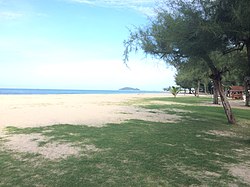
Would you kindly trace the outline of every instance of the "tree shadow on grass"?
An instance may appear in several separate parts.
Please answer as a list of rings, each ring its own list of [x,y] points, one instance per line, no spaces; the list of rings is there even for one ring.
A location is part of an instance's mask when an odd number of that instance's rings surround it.
[[[243,185],[248,185],[244,181],[237,179],[229,173],[229,169],[224,166],[232,164],[238,164],[250,159],[248,154],[243,154],[249,146],[249,131],[245,131],[249,127],[247,124],[243,132],[241,126],[229,126],[225,118],[223,109],[216,107],[189,105],[158,105],[153,104],[142,106],[149,109],[158,109],[164,112],[179,115],[183,119],[175,123],[168,123],[152,122],[140,120],[129,120],[121,124],[108,124],[102,128],[89,127],[82,125],[75,125],[61,124],[47,127],[29,128],[22,129],[14,127],[8,127],[7,130],[9,136],[17,134],[28,134],[39,133],[48,138],[52,142],[66,142],[74,144],[81,148],[87,143],[93,145],[102,151],[96,152],[89,155],[85,155],[71,156],[65,159],[54,161],[43,159],[37,155],[33,155],[28,159],[24,159],[27,155],[23,153],[19,154],[1,149],[0,170],[6,172],[0,174],[0,177],[4,179],[1,184],[6,185],[13,185],[20,184],[27,185],[64,186],[75,186],[79,185],[94,186],[102,185],[107,186],[183,186],[194,185],[217,186],[227,186],[228,184]],[[237,110],[236,114],[239,119],[250,120],[245,111]],[[217,132],[229,132],[237,136],[222,136]],[[240,154],[235,150],[241,150]]]

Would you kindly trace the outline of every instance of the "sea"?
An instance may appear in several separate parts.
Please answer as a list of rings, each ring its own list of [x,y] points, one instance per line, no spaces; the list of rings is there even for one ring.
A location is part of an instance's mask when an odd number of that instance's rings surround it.
[[[0,88],[0,95],[40,95],[59,94],[137,94],[156,93],[163,93],[160,91],[151,91],[133,90],[79,90],[61,89],[33,89],[7,88]]]

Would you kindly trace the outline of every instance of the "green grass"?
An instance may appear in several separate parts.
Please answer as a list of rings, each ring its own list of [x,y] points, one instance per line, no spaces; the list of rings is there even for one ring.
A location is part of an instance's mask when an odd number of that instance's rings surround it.
[[[185,97],[177,96],[176,98],[170,97],[163,98],[165,97],[163,97],[151,99],[152,98],[146,99],[143,100],[150,101],[158,101],[169,102],[173,102],[185,104],[198,104],[204,102],[211,102],[211,98],[207,97]]]
[[[86,144],[95,146],[100,151],[92,152],[83,151],[77,156],[71,156],[66,159],[51,160],[43,158],[40,154],[20,153],[0,148],[0,186],[33,186],[37,185],[46,186],[187,186],[191,185],[196,186],[226,186],[233,184],[240,186],[250,186],[250,184],[238,177],[233,176],[229,171],[229,166],[244,164],[250,160],[250,110],[234,110],[239,124],[235,126],[228,125],[222,108],[196,105],[207,100],[207,98],[197,98],[193,97],[187,98],[178,97],[176,98],[166,98],[146,99],[143,103],[148,103],[152,100],[177,102],[172,105],[163,104],[148,104],[142,107],[153,109],[158,109],[168,113],[182,116],[182,119],[176,123],[162,123],[134,120],[130,120],[121,124],[109,124],[101,128],[97,128],[84,126],[77,126],[65,124],[36,128],[25,128],[23,129],[12,127],[7,128],[8,135],[40,133],[49,139],[43,142],[38,146],[46,146],[46,144],[53,142],[69,142],[83,149]],[[233,133],[235,136],[217,136],[208,132],[212,131],[227,132]],[[5,141],[4,137],[0,141],[1,148]],[[181,105],[177,103],[188,104],[195,104],[193,105]],[[234,150],[241,150],[240,154]]]

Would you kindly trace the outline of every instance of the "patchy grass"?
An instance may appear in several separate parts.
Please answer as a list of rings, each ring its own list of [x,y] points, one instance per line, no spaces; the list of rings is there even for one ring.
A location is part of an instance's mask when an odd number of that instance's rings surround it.
[[[235,126],[228,125],[222,108],[216,107],[203,106],[197,105],[208,98],[178,97],[176,98],[163,98],[147,99],[140,103],[148,103],[141,107],[160,110],[166,113],[182,116],[181,120],[176,123],[165,123],[136,120],[130,120],[122,124],[110,124],[101,128],[63,124],[45,127],[23,129],[12,127],[6,128],[8,136],[39,134],[43,137],[42,141],[35,138],[31,141],[38,141],[38,148],[44,148],[52,144],[69,144],[80,150],[78,154],[52,160],[39,153],[12,150],[5,147],[8,137],[0,138],[0,186],[124,186],[227,186],[231,185],[250,186],[249,178],[246,174],[250,169],[250,119],[249,110],[234,110],[239,124]],[[161,100],[162,104],[150,104],[150,102]],[[172,102],[177,103],[170,105],[166,102]]]
[[[171,103],[173,102],[177,104],[198,104],[202,103],[211,102],[211,97],[201,96],[203,97],[191,97],[193,96],[185,97],[177,96],[176,98],[170,97],[165,97],[167,98],[162,97],[156,98],[150,99],[152,98],[145,99],[143,100],[148,102],[151,101],[158,101],[168,103],[166,102],[171,102]],[[142,100],[141,103],[143,103]]]

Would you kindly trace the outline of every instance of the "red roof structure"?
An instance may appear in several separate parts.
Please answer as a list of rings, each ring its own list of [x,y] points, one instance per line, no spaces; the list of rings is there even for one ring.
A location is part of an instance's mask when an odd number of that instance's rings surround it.
[[[244,87],[242,86],[231,86],[230,93],[231,98],[234,99],[243,99],[243,97]]]

